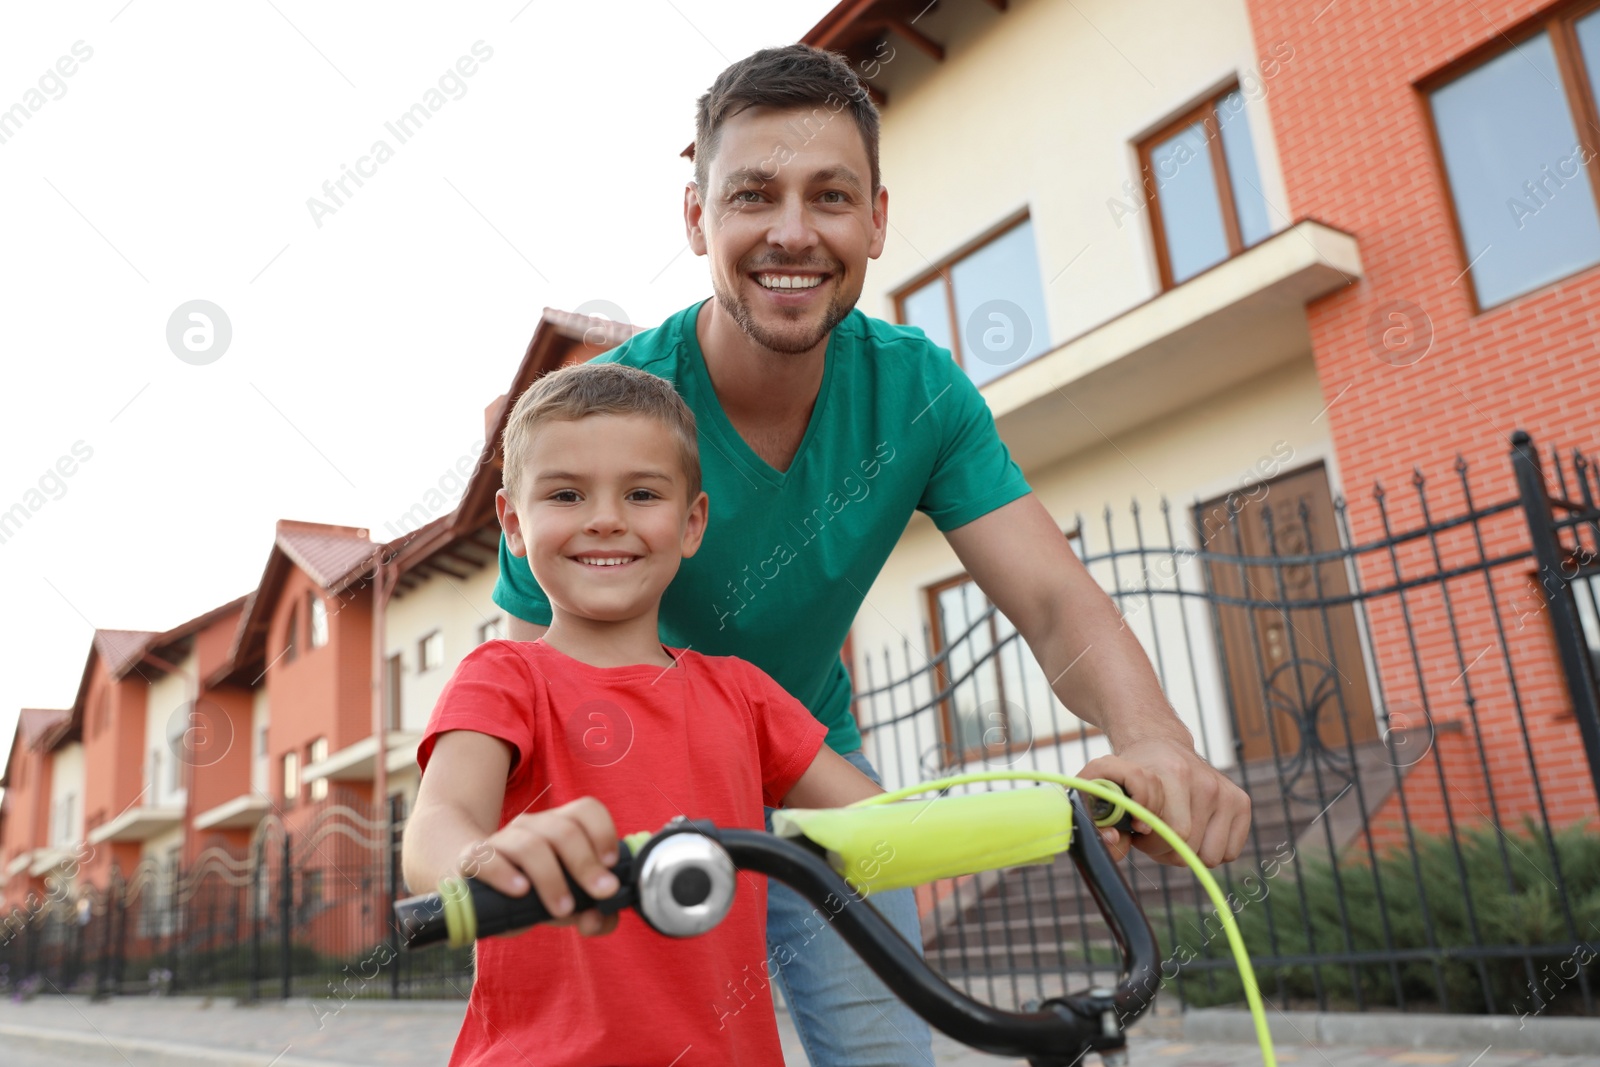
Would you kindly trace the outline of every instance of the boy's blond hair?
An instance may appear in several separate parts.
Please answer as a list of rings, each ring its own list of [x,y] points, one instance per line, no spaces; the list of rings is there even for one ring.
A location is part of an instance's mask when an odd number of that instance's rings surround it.
[[[552,420],[575,421],[592,415],[640,415],[657,420],[671,430],[678,443],[680,465],[688,483],[690,502],[702,489],[695,416],[670,382],[644,371],[617,363],[584,363],[563,367],[540,378],[517,399],[504,430],[502,484],[515,504],[528,452],[537,427]]]

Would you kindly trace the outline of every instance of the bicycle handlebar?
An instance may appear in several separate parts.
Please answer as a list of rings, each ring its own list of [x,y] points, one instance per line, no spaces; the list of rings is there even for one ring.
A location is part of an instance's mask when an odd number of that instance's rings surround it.
[[[567,877],[577,910],[594,908],[608,914],[633,907],[650,926],[669,936],[692,936],[713,927],[731,903],[738,868],[776,878],[821,907],[833,896],[846,902],[833,916],[833,926],[889,989],[930,1024],[965,1045],[996,1055],[1027,1057],[1035,1067],[1067,1067],[1096,1050],[1108,1065],[1125,1063],[1125,1028],[1147,1010],[1159,986],[1159,950],[1148,920],[1096,829],[1122,814],[1099,808],[1096,820],[1076,793],[1072,799],[1073,834],[1068,853],[1089,887],[1125,960],[1120,981],[1114,989],[1097,988],[1046,1000],[1036,1011],[1010,1012],[980,1003],[951,987],[875,909],[851,906],[864,900],[811,847],[757,830],[725,829],[678,818],[635,850],[624,840],[614,870],[621,888],[611,897],[597,902]],[[456,944],[550,920],[550,915],[534,892],[512,898],[474,879],[447,879],[439,892],[398,901],[394,907],[405,946],[414,947],[447,939]]]

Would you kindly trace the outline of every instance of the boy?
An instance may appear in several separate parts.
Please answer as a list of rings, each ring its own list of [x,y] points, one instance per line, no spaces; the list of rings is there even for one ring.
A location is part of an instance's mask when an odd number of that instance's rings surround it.
[[[489,641],[463,660],[439,699],[417,757],[425,772],[403,845],[405,881],[415,891],[430,889],[446,874],[468,873],[511,895],[535,891],[564,928],[541,928],[478,944],[476,982],[451,1064],[616,1065],[783,1064],[771,1002],[761,997],[734,1016],[726,1011],[726,985],[749,966],[765,967],[765,879],[743,876],[733,908],[720,927],[701,937],[676,942],[656,934],[630,911],[604,920],[594,912],[573,916],[562,868],[598,899],[614,894],[618,831],[655,830],[679,813],[725,826],[763,827],[763,805],[839,806],[880,792],[867,776],[823,744],[827,729],[768,676],[744,661],[662,646],[658,636],[659,601],[682,561],[698,550],[707,520],[693,415],[668,381],[618,363],[563,368],[541,379],[519,399],[508,421],[497,512],[512,555],[525,560],[552,603],[553,622],[538,642]],[[616,929],[602,941],[579,939]]]

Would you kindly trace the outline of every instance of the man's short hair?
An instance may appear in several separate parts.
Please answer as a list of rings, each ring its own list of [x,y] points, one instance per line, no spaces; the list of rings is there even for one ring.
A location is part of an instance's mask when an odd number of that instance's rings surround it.
[[[515,503],[532,439],[540,426],[554,420],[573,421],[596,415],[640,415],[657,420],[671,430],[678,443],[680,465],[688,483],[691,502],[702,489],[695,416],[670,382],[644,371],[617,363],[583,363],[560,368],[541,377],[517,399],[504,430],[502,482],[507,493]]]
[[[862,136],[870,168],[871,192],[876,193],[880,183],[879,158],[880,114],[846,57],[801,43],[778,48],[760,50],[726,68],[698,102],[693,160],[696,180],[703,200],[714,194],[707,188],[710,163],[717,150],[721,128],[727,120],[754,106],[781,109],[812,108],[821,125],[847,110]]]

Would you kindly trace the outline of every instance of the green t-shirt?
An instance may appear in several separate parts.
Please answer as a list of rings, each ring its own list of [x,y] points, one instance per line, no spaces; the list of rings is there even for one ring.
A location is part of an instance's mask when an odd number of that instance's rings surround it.
[[[819,394],[805,435],[786,473],[773,469],[751,449],[726,417],[708,375],[696,335],[697,304],[595,359],[623,363],[672,381],[697,418],[704,488],[710,499],[709,522],[701,549],[682,566],[663,596],[659,624],[663,642],[709,655],[734,655],[758,665],[829,727],[828,744],[842,754],[858,749],[862,742],[851,712],[851,686],[839,654],[856,614],[915,510],[925,511],[942,532],[957,528],[1027,493],[1030,488],[999,437],[985,400],[953,359],[916,328],[895,326],[854,311],[831,333]],[[495,602],[507,612],[534,624],[549,624],[552,609],[524,560],[510,555],[502,536]]]

